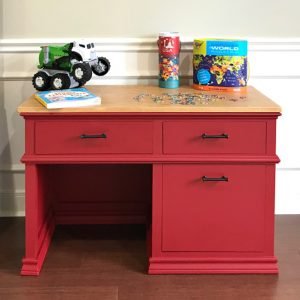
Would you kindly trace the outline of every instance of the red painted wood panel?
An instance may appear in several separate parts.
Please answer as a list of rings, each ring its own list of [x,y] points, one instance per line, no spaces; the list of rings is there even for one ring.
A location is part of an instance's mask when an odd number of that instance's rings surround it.
[[[163,184],[162,251],[206,251],[215,252],[238,251],[255,252],[264,250],[264,229],[265,223],[264,214],[266,187],[266,170],[264,165],[179,165],[175,164],[163,166]],[[228,177],[228,182],[202,182],[202,176],[216,178],[224,176]]]
[[[174,121],[164,122],[163,127],[163,152],[167,154],[206,154],[224,153],[261,154],[266,152],[266,130],[267,126],[265,121],[223,120],[201,120],[197,121]],[[227,134],[229,138],[202,138],[202,134],[211,135],[216,135]]]
[[[107,153],[121,153],[125,154],[132,153],[153,153],[153,126],[152,122],[126,122],[104,121],[57,121],[53,121],[37,121],[35,125],[35,150],[36,154],[84,154]],[[100,135],[105,134],[107,138],[81,138],[82,134],[89,135]]]
[[[127,216],[126,223],[130,221],[131,216],[134,224],[137,216],[146,220],[151,209],[152,190],[152,166],[143,164],[129,165],[131,164],[117,164],[79,165],[74,164],[70,165],[44,165],[45,173],[49,174],[47,185],[52,187],[52,191],[48,189],[48,197],[52,199],[56,216],[63,220],[64,216],[69,217],[74,215],[73,222],[83,223],[81,216],[93,217],[97,216],[99,221],[101,216],[109,217],[120,216]]]

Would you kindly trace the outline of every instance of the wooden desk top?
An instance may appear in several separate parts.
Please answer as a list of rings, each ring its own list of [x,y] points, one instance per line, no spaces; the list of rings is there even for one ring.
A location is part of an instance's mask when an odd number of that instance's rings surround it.
[[[23,115],[29,114],[54,113],[119,113],[147,113],[151,112],[162,113],[200,113],[205,113],[209,112],[216,113],[224,112],[228,113],[233,112],[240,112],[249,113],[254,112],[281,113],[281,107],[251,86],[247,87],[247,91],[243,93],[236,93],[204,92],[196,90],[190,87],[181,87],[178,89],[163,89],[156,86],[126,86],[86,86],[94,94],[101,96],[102,101],[102,105],[79,108],[73,108],[53,109],[49,110],[44,107],[32,96],[24,102],[18,108],[18,112]],[[198,101],[193,105],[171,104],[168,96],[162,103],[155,103],[150,96],[141,97],[140,102],[133,98],[139,95],[144,94],[159,96],[163,94],[177,94],[184,93],[200,95],[204,100]],[[211,100],[206,101],[207,98]]]

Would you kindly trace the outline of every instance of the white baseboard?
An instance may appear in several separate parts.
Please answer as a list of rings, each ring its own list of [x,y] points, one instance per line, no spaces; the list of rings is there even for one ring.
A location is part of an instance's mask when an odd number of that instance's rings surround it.
[[[276,188],[275,199],[276,197],[275,206],[275,214],[300,214],[300,187],[299,183],[300,175],[300,168],[291,168],[279,169],[278,167],[276,174]]]
[[[23,190],[16,190],[14,191],[0,191],[0,217],[12,217],[25,216],[25,191]]]

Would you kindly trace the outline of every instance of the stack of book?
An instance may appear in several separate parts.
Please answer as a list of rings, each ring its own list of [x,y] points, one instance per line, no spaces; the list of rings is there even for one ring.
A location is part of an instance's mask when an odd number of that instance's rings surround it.
[[[85,88],[73,88],[75,89],[55,90],[45,91],[39,92],[35,94],[35,98],[43,105],[48,109],[66,108],[81,107],[97,105],[101,105],[101,98],[95,95],[90,92]]]

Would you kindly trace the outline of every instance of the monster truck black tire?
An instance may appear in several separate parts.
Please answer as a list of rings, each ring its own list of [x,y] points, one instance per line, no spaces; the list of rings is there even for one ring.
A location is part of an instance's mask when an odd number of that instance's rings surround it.
[[[70,88],[71,82],[69,77],[67,74],[57,73],[59,74],[55,74],[51,79],[51,87],[53,90],[57,90],[66,89]]]
[[[92,70],[94,73],[95,74],[99,76],[103,76],[107,74],[110,69],[111,66],[109,60],[107,58],[103,57],[98,57],[98,64],[92,66]]]
[[[78,63],[74,65],[71,74],[74,78],[79,84],[84,85],[91,77],[92,71],[90,66],[86,63]]]
[[[47,90],[50,86],[50,79],[48,75],[44,72],[40,71],[34,75],[32,79],[32,83],[35,89],[39,91],[43,91]]]
[[[89,71],[88,76],[89,74],[87,81],[89,81],[92,77],[92,73],[93,75],[92,69],[88,63],[84,63],[87,65]]]

